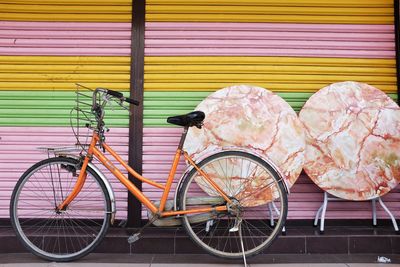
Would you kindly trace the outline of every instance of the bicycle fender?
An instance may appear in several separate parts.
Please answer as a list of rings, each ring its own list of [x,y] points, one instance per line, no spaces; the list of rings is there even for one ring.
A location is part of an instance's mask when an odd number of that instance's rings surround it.
[[[194,167],[193,166],[189,166],[184,172],[181,177],[178,181],[174,194],[174,211],[177,211],[178,209],[178,198],[179,192],[186,177],[189,173]]]
[[[89,161],[88,165],[100,178],[104,184],[110,198],[111,204],[111,222],[110,220],[111,226],[114,222],[116,213],[116,204],[115,195],[112,187],[110,183],[105,176],[95,165],[90,162]],[[66,155],[56,154],[56,156],[73,159],[76,160],[80,160],[79,156],[73,155]]]
[[[103,182],[109,195],[111,203],[111,221],[110,219],[111,226],[114,222],[116,213],[116,204],[115,195],[112,187],[110,183],[103,173],[94,165],[91,163],[89,163],[88,166],[92,168],[99,176]]]

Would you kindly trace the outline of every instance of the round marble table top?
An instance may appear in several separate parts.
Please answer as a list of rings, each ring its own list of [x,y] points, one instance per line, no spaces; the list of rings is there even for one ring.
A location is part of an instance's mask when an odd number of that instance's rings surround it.
[[[226,87],[211,94],[197,106],[196,110],[202,110],[206,115],[202,129],[190,127],[184,149],[195,159],[227,147],[237,147],[252,151],[270,159],[286,177],[287,183],[290,187],[295,182],[301,172],[304,161],[305,140],[303,127],[295,112],[286,101],[264,88],[246,85]]]
[[[337,197],[350,200],[368,200],[384,195],[397,185],[400,180],[400,110],[397,104],[383,92],[367,84],[355,82],[343,82],[330,85],[318,91],[306,102],[299,115],[305,129],[307,146],[305,156],[306,160],[304,169],[308,175],[320,188]]]

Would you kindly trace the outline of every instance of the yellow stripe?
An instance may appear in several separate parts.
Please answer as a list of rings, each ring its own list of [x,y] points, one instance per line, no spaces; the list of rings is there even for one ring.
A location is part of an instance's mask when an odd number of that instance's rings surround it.
[[[52,21],[59,22],[57,21],[74,22],[131,22],[131,14],[117,14],[119,15],[111,14],[52,14],[42,14],[10,13],[3,13],[0,10],[0,20],[25,21]]]
[[[90,87],[94,88],[103,86],[118,90],[122,90],[129,91],[130,82],[130,57],[75,57],[53,56],[0,56],[0,90],[75,90],[75,83],[81,83]]]
[[[23,4],[32,5],[33,3],[37,5],[60,5],[64,6],[71,5],[92,5],[96,6],[101,5],[114,5],[112,6],[121,5],[126,5],[130,6],[132,2],[132,0],[67,0],[69,1],[61,0],[42,0],[38,1],[26,0],[2,0],[1,2],[4,4]]]
[[[328,8],[322,7],[282,7],[260,6],[182,6],[160,5],[151,6],[151,5],[145,10],[149,14],[222,14],[245,14],[250,16],[258,14],[265,15],[277,15],[281,14],[304,15],[318,15],[322,16],[326,15],[343,16],[343,15],[354,16],[361,15],[380,16],[392,15],[393,8],[382,8],[378,7],[370,8],[348,7],[344,8],[340,7],[332,7]]]
[[[190,83],[174,83],[170,82],[166,83],[145,83],[144,87],[145,91],[215,91],[228,86],[242,84],[249,84],[263,87],[275,92],[315,92],[327,85],[335,82],[339,82],[341,81],[330,80],[328,77],[325,82],[313,82],[300,83],[295,81],[283,83],[277,83],[265,81],[249,82],[228,82]],[[374,86],[387,93],[397,93],[397,86],[393,84],[383,84],[369,80],[364,82]]]
[[[249,84],[259,86],[270,90],[276,92],[315,92],[324,87],[328,85],[337,81],[328,79],[327,77],[326,82],[319,82],[299,83],[295,81],[288,82],[284,83],[278,83],[261,81],[255,82],[242,82],[238,83],[232,82],[221,82],[199,83],[174,83],[170,82],[166,83],[145,83],[144,87],[145,91],[215,91],[225,87],[241,84]],[[397,93],[397,86],[378,83],[369,80],[365,82],[387,93]]]
[[[68,82],[54,82],[50,83],[44,82],[0,82],[0,90],[13,91],[41,91],[45,90],[46,91],[51,90],[51,91],[55,90],[66,91],[75,91],[76,87],[75,83],[79,83],[88,87],[94,89],[98,87],[104,87],[115,90],[124,91],[129,91],[129,83],[123,83],[101,82],[91,82],[73,81]]]
[[[323,82],[327,79],[326,75],[296,75],[298,74],[290,75],[268,74],[245,74],[241,73],[240,75],[236,74],[214,74],[210,73],[204,74],[172,74],[168,73],[166,74],[144,74],[145,81],[150,82],[184,82],[186,83],[196,81],[201,82],[205,81],[226,82],[232,82],[236,83],[247,82],[258,82],[267,80],[273,82],[287,82],[288,80],[296,82],[315,81]],[[366,81],[371,79],[371,77],[351,75],[335,75],[328,78],[332,81],[344,81],[349,80]],[[376,76],[372,78],[375,81],[385,83],[392,83],[396,82],[396,76],[389,77],[383,76]],[[1,81],[4,75],[0,74],[0,79]],[[33,79],[35,75],[28,76]],[[6,74],[3,79],[7,79]]]
[[[252,57],[234,56],[230,57],[220,56],[188,56],[182,57],[166,56],[164,57],[148,56],[145,59],[145,66],[150,65],[190,65],[194,64],[205,65],[233,65],[231,64],[240,65],[267,65],[271,64],[275,65],[283,65],[318,66],[336,66],[373,67],[375,66],[395,68],[396,63],[395,59],[390,59],[346,58],[323,58],[301,57],[258,57],[256,56]]]
[[[159,90],[212,91],[234,84],[255,84],[276,91],[313,92],[332,82],[354,80],[368,83],[382,90],[392,93],[396,92],[395,59],[363,59],[341,58],[243,57],[145,57],[145,90]],[[118,90],[129,90],[130,57],[89,57],[37,56],[0,56],[0,90],[74,90],[76,82],[83,83],[91,87],[105,86]]]
[[[105,68],[104,66],[100,65],[49,65],[37,65],[39,64],[31,65],[18,65],[10,64],[6,65],[4,64],[0,64],[0,73],[8,73],[12,72],[19,73],[68,73],[74,73],[78,72],[82,74],[97,73],[105,73],[103,72],[112,73],[129,73],[130,67],[129,65],[123,66],[116,66],[110,65]]]
[[[397,91],[396,80],[396,67],[394,59],[363,59],[341,58],[322,58],[258,57],[145,57],[145,90],[164,91],[214,91],[233,84],[252,84],[262,86],[274,91],[307,92],[314,92],[331,83],[350,80],[369,83],[386,92],[393,93]]]
[[[126,6],[108,5],[104,6],[100,5],[83,5],[85,4],[77,5],[31,5],[26,5],[28,4],[22,5],[6,4],[0,3],[0,9],[4,12],[9,12],[14,13],[18,12],[25,13],[37,13],[41,14],[50,13],[60,13],[58,14],[67,13],[74,13],[85,14],[98,13],[103,14],[110,13],[108,14],[131,13],[131,6]]]
[[[103,82],[112,81],[129,82],[130,75],[128,74],[124,75],[120,74],[112,74],[105,72],[106,73],[86,74],[75,74],[77,73],[69,74],[56,74],[50,73],[36,74],[27,74],[15,73],[11,76],[7,73],[0,73],[0,82],[7,81],[14,81],[18,80],[31,81],[51,81],[55,82],[60,81],[96,81]]]
[[[32,82],[0,82],[0,90],[19,90],[17,91],[25,90],[29,91],[36,90],[64,90],[62,91],[69,90],[73,91],[76,90],[76,84],[74,83],[79,83],[90,88],[94,89],[98,87],[104,87],[115,90],[124,91],[129,91],[130,83],[123,83],[101,82],[91,82],[83,81],[75,80],[77,81],[61,82],[36,82],[38,81]]]
[[[396,76],[396,68],[361,67],[341,67],[319,66],[288,66],[242,65],[211,65],[206,67],[203,65],[151,65],[149,66],[145,66],[145,73],[148,74],[164,73],[173,74],[201,73],[216,74],[232,74],[237,73],[242,74],[246,73],[251,74],[274,74],[278,73],[283,74],[318,74],[341,75],[346,75],[350,73],[354,74],[366,75],[366,74],[374,76],[385,75]],[[0,72],[2,68],[0,65]]]
[[[202,1],[198,0],[191,1],[175,0],[170,1],[162,0],[151,0],[146,2],[146,21],[153,21],[222,22],[278,22],[301,23],[323,23],[344,24],[348,23],[357,24],[394,24],[393,7],[393,2],[388,0],[369,0],[365,1],[359,0],[351,0],[347,1],[343,0],[287,0],[283,1],[279,0],[252,0],[248,1],[232,0],[213,1],[209,0]]]
[[[107,2],[103,1],[97,3],[94,1],[86,1],[79,2],[75,1],[71,3],[67,1],[63,4],[59,1],[53,2],[49,1],[39,4],[32,4],[34,1],[2,1],[0,5],[0,20],[34,21],[64,21],[87,22],[127,22],[131,21],[132,13],[131,1],[122,2],[120,1],[115,5],[112,0]]]
[[[348,16],[350,15],[342,16],[320,16],[316,15],[312,16],[286,15],[264,15],[224,14],[217,14],[213,15],[207,14],[178,14],[175,13],[171,14],[146,14],[146,21],[151,22],[251,22],[270,23],[274,22],[291,23],[319,23],[342,24],[394,24],[394,17],[389,15],[387,16]]]
[[[217,5],[221,6],[224,5],[228,6],[230,5],[263,6],[267,5],[272,6],[324,6],[335,7],[339,6],[360,7],[390,7],[394,5],[392,0],[327,0],[262,0],[249,0],[245,1],[241,0],[217,0],[219,1],[211,0],[193,0],[189,1],[185,0],[146,0],[147,5],[186,5],[190,3],[190,5]]]

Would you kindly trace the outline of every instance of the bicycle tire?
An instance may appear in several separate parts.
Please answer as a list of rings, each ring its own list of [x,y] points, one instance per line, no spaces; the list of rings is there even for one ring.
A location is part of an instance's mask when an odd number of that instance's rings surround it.
[[[78,160],[64,157],[55,157],[38,162],[26,171],[20,178],[15,187],[11,198],[10,207],[11,222],[18,238],[27,249],[37,256],[49,261],[65,262],[75,260],[88,254],[99,244],[106,234],[110,225],[111,211],[111,201],[105,186],[100,177],[88,165],[85,183],[81,191],[63,212],[57,212],[55,208],[66,196],[73,189],[74,181],[78,176],[80,165]]]
[[[286,191],[282,180],[276,171],[262,159],[246,152],[236,151],[224,151],[203,159],[197,166],[216,182],[221,187],[225,187],[224,191],[230,198],[235,200],[244,211],[241,215],[233,215],[228,212],[212,212],[205,214],[182,215],[182,224],[191,239],[199,246],[211,254],[219,257],[231,259],[238,259],[243,257],[243,249],[246,257],[254,256],[270,246],[281,231],[285,223],[288,208]],[[205,181],[194,167],[184,179],[178,193],[178,203],[181,210],[192,208],[197,208],[222,205],[227,202],[213,189],[204,187]],[[255,182],[263,186],[268,180],[268,187],[258,187],[258,192],[249,192],[243,195],[244,188]],[[273,193],[273,199],[259,201],[254,195],[261,196],[269,191]],[[229,232],[233,227],[240,216],[243,216],[238,232]],[[274,228],[270,224],[273,215],[272,205],[273,203],[277,220],[274,219]],[[238,182],[232,184],[233,178],[246,185],[238,187]],[[246,177],[245,167],[248,166],[247,173],[255,175]],[[264,218],[264,212],[269,213],[269,218]],[[222,170],[224,162],[227,167],[226,171]],[[233,188],[227,189],[228,184]],[[253,238],[253,234],[259,236]],[[223,173],[226,176],[222,179]],[[262,172],[258,172],[258,167]],[[221,180],[226,180],[225,184]]]

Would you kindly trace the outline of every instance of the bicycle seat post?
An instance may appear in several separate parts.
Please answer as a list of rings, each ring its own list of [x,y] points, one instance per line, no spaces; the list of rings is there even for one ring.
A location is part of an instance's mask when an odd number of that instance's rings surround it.
[[[188,132],[188,128],[190,127],[186,126],[185,125],[184,130],[182,133],[179,145],[178,144],[178,148],[181,152],[182,151],[185,140]]]

